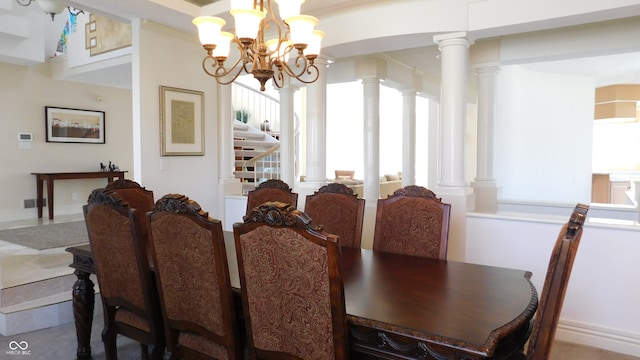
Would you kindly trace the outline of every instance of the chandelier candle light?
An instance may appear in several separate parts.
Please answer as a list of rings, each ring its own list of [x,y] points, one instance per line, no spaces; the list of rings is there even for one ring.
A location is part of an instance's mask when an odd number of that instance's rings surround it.
[[[319,71],[314,62],[319,54],[321,41],[324,36],[323,31],[313,30],[319,19],[306,15],[300,15],[300,6],[306,0],[274,0],[278,5],[281,21],[277,20],[271,8],[271,0],[232,0],[230,13],[235,18],[235,35],[221,30],[226,23],[224,19],[211,16],[202,16],[194,19],[193,24],[197,26],[200,41],[207,52],[202,64],[204,71],[209,75],[215,77],[219,84],[230,84],[243,72],[253,75],[260,83],[260,90],[264,91],[266,82],[271,78],[276,87],[283,88],[285,74],[304,83],[312,83],[318,79]],[[229,68],[224,65],[229,55],[231,43],[235,44],[239,52],[238,60]],[[272,39],[264,40],[270,34],[274,34]],[[296,57],[289,62],[290,54]]]

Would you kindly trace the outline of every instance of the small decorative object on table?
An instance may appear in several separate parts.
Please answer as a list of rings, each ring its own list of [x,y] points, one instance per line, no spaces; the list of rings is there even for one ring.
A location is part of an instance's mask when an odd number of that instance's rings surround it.
[[[113,172],[120,171],[119,167],[111,162],[110,160],[107,166],[105,164],[101,162],[100,165],[100,171],[103,172]]]

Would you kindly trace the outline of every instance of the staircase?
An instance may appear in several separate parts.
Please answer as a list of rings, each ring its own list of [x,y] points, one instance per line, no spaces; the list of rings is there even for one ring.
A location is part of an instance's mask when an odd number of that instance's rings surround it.
[[[234,136],[235,166],[234,176],[243,182],[243,193],[246,193],[254,188],[261,182],[270,179],[280,179],[280,158],[278,134],[259,130],[235,119],[233,128]]]
[[[73,311],[71,302],[72,290],[76,277],[69,265],[72,261],[72,255],[61,248],[37,250],[2,242],[2,254],[0,258],[0,336],[15,336],[23,333],[73,322]],[[97,293],[96,300],[95,314],[101,314],[103,310]],[[92,280],[96,283],[95,290],[99,291],[96,279],[92,275]]]

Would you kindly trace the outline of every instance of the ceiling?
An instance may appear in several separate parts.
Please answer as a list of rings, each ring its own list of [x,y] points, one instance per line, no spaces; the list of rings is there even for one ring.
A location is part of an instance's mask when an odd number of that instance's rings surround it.
[[[193,17],[206,13],[221,13],[228,8],[228,0],[113,0],[96,2],[95,0],[77,0],[69,2],[74,6],[88,11],[121,16],[123,21],[139,17],[195,34],[195,27],[190,23]],[[640,83],[640,51],[630,53],[609,55],[569,60],[533,63],[524,66],[532,71],[551,72],[591,76],[594,78],[597,86],[602,86],[619,83]],[[378,39],[323,49],[324,53],[334,58],[353,56],[376,50],[384,56],[415,70],[427,78],[439,78],[440,64],[438,56],[439,52],[435,45],[415,47],[416,40],[406,37],[402,39],[394,39],[392,46],[390,39]],[[322,20],[322,16],[347,9],[383,3],[393,3],[393,0],[306,0],[302,7],[302,12],[318,17]],[[108,81],[114,82],[113,73],[93,74]],[[490,36],[499,36],[501,31],[507,33],[512,30],[504,28],[493,32]],[[407,47],[400,50],[390,48]],[[548,27],[557,27],[557,23]],[[424,43],[424,33],[421,39]],[[484,40],[478,38],[476,42]]]

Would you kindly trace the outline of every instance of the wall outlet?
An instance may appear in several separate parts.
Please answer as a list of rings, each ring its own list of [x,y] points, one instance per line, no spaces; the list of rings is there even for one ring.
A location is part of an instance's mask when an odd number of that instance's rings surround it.
[[[71,195],[71,200],[77,200],[78,198],[77,194],[76,192],[72,192]]]

